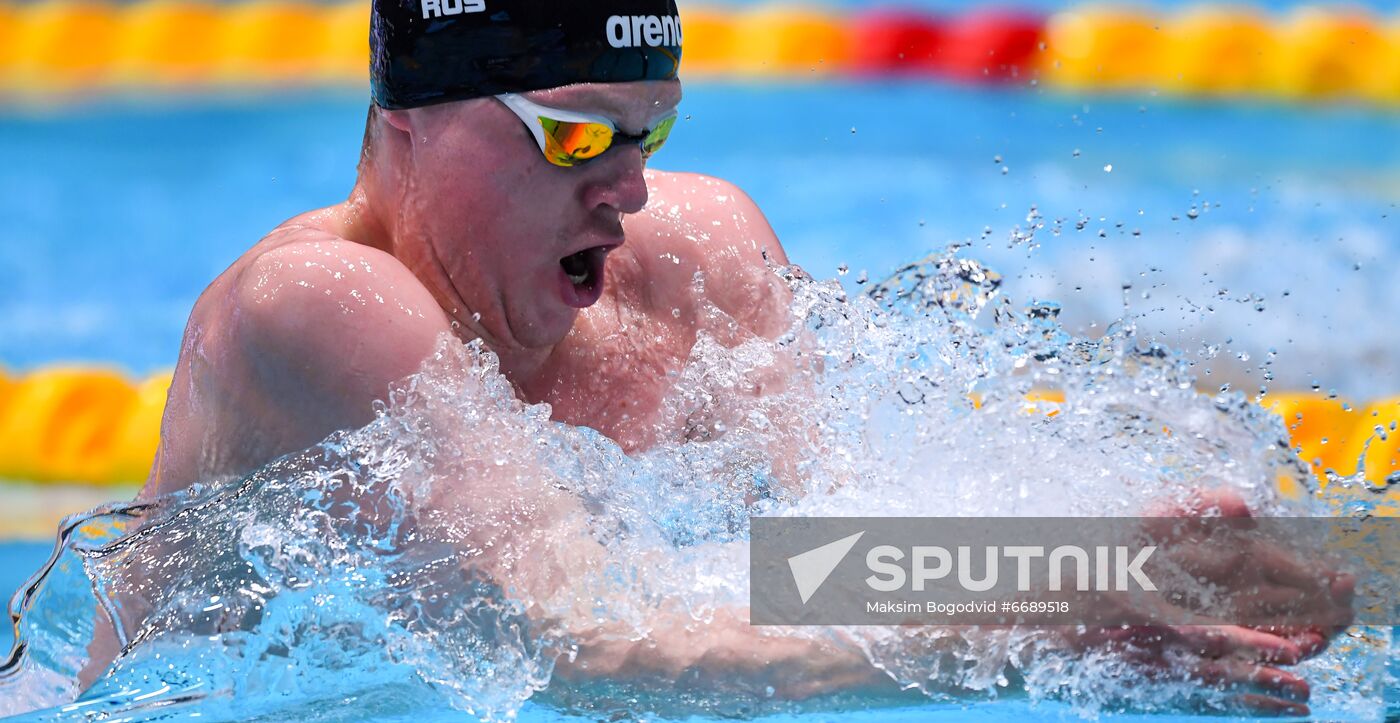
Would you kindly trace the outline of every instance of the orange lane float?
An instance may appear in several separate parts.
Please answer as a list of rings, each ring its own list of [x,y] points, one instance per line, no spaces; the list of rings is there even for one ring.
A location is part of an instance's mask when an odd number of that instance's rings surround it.
[[[1379,31],[1371,18],[1356,11],[1331,11],[1314,8],[1305,8],[1295,13],[1279,30],[1280,49],[1274,69],[1272,89],[1285,97],[1305,99],[1347,96],[1365,92],[1368,80],[1380,67],[1387,50],[1388,39]]]
[[[42,482],[76,482],[100,484],[127,484],[144,481],[157,450],[163,408],[172,377],[166,372],[135,382],[111,369],[59,365],[22,375],[8,375],[0,370],[0,479]],[[1324,485],[1334,476],[1351,476],[1360,471],[1372,486],[1400,482],[1400,396],[1357,407],[1325,395],[1274,393],[1263,403],[1265,408],[1281,417],[1292,446]],[[1039,390],[1026,395],[1024,411],[1053,417],[1062,412],[1068,400],[1060,390]],[[974,407],[980,407],[980,399],[974,396]]]
[[[1349,456],[1352,437],[1361,416],[1345,401],[1318,394],[1281,394],[1269,394],[1263,406],[1282,418],[1294,449],[1302,461],[1307,463],[1319,480],[1327,481],[1329,473],[1347,475],[1355,471],[1356,456]]]
[[[734,69],[739,75],[800,77],[829,75],[847,69],[850,52],[850,40],[842,18],[826,11],[798,6],[761,6],[740,12],[734,27],[735,34],[730,51]]]
[[[1168,14],[1109,5],[1088,5],[1043,16],[1019,11],[975,9],[960,13],[878,9],[842,13],[813,5],[767,4],[746,8],[688,7],[683,15],[686,72],[691,75],[786,79],[875,74],[948,79],[966,83],[1038,85],[1070,92],[1153,92],[1210,97],[1248,97],[1305,102],[1363,102],[1400,106],[1400,18],[1388,20],[1357,10],[1312,6],[1275,16],[1226,5],[1195,6]],[[233,0],[0,0],[0,90],[44,96],[111,87],[245,87],[338,84],[363,86],[367,62],[368,6],[364,0]]]
[[[1219,8],[1206,6],[1192,9],[1170,19],[1164,28],[1163,60],[1157,67],[1162,88],[1175,93],[1221,96],[1245,93],[1268,86],[1277,63],[1278,41],[1264,16],[1252,10],[1240,8]]]
[[[1357,433],[1352,436],[1348,453],[1354,455],[1360,462],[1363,478],[1375,485],[1400,484],[1400,396],[1373,403],[1363,410],[1357,425]]]
[[[357,3],[342,3],[323,10],[323,18],[326,26],[323,49],[315,70],[316,75],[329,82],[364,83],[369,62],[369,54],[366,39],[369,34],[369,18],[363,7]]]
[[[113,81],[130,85],[175,86],[204,83],[211,81],[221,59],[224,16],[214,4],[184,0],[153,0],[133,5],[124,15],[123,32],[117,43],[113,71]]]
[[[115,5],[85,0],[58,0],[18,5],[8,12],[12,21],[7,53],[10,57],[6,76],[21,87],[44,87],[61,93],[75,88],[103,85],[110,79],[123,12]]]
[[[732,13],[713,9],[687,9],[683,22],[683,65],[686,75],[705,75],[725,73],[733,65],[733,48],[736,41],[736,24]]]
[[[224,51],[219,68],[221,76],[236,84],[276,84],[300,78],[314,78],[319,71],[322,57],[329,46],[329,29],[319,8],[307,3],[266,0],[255,0],[228,6],[224,39]]]
[[[1139,11],[1109,7],[1093,7],[1052,16],[1046,27],[1047,54],[1042,69],[1045,79],[1053,85],[1076,90],[1124,90],[1150,87],[1159,75],[1158,64],[1163,56],[1163,37],[1155,17]]]
[[[0,478],[38,482],[129,483],[145,479],[159,438],[159,421],[171,377],[159,374],[136,385],[115,370],[87,367],[61,366],[38,370],[0,385]]]

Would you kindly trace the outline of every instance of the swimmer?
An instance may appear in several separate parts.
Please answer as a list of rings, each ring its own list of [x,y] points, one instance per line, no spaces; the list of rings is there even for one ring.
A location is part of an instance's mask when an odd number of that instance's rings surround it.
[[[674,0],[596,0],[572,3],[502,0],[449,4],[428,0],[374,0],[371,30],[371,96],[357,180],[346,201],[288,219],[251,248],[206,288],[191,313],[165,412],[158,456],[142,496],[149,499],[203,481],[244,475],[279,456],[312,446],[334,431],[364,426],[390,383],[415,373],[444,333],[483,342],[524,401],[549,404],[556,421],[595,428],[629,451],[642,450],[681,421],[658,418],[672,372],[682,369],[710,307],[733,319],[730,342],[751,334],[772,337],[785,329],[790,292],[771,267],[789,263],[765,217],[741,189],[716,178],[647,169],[648,160],[684,122],[678,120],[682,34]],[[714,680],[727,676],[792,699],[848,689],[892,690],[895,684],[852,646],[756,633],[742,611],[717,614],[709,627],[657,624],[654,640],[585,640],[575,661],[560,663],[558,679]],[[1211,646],[1213,680],[1245,684],[1249,710],[1298,713],[1300,678],[1276,668],[1316,651],[1286,637],[1238,627],[1209,632],[1184,630],[1157,645]]]

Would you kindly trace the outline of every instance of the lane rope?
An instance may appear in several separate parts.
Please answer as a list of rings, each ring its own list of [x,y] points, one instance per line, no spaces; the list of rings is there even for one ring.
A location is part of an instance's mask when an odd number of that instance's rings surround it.
[[[1400,18],[1386,19],[1355,9],[1306,7],[1278,16],[1235,6],[1198,6],[1167,14],[1097,4],[1044,16],[1029,12],[977,9],[947,15],[913,10],[870,9],[845,13],[801,5],[765,4],[739,9],[687,7],[684,14],[686,76],[787,80],[877,76],[924,77],[962,83],[1038,86],[1070,93],[1150,92],[1195,97],[1268,99],[1301,102],[1354,102],[1400,107]],[[0,0],[0,92],[22,98],[50,99],[101,91],[360,86],[366,84],[368,9],[363,1],[320,3],[280,0],[243,0],[229,5],[199,0],[138,0],[129,4],[104,0]]]

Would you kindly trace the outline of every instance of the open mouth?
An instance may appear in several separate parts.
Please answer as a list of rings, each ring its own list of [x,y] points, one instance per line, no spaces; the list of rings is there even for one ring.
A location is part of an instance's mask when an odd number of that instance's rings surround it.
[[[606,256],[614,246],[600,245],[583,250],[560,259],[560,265],[562,272],[562,281],[565,285],[564,295],[566,303],[577,308],[582,308],[592,305],[601,297]]]
[[[591,290],[601,282],[606,255],[610,248],[605,246],[595,246],[565,257],[560,260],[560,264],[569,280],[574,286],[582,291]]]

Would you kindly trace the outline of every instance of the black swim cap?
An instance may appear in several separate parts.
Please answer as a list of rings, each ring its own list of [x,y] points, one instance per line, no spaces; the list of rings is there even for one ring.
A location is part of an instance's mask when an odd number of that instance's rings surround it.
[[[681,54],[681,28],[675,0],[372,0],[370,37],[372,98],[379,107],[395,109],[587,82],[619,82],[676,78]]]

